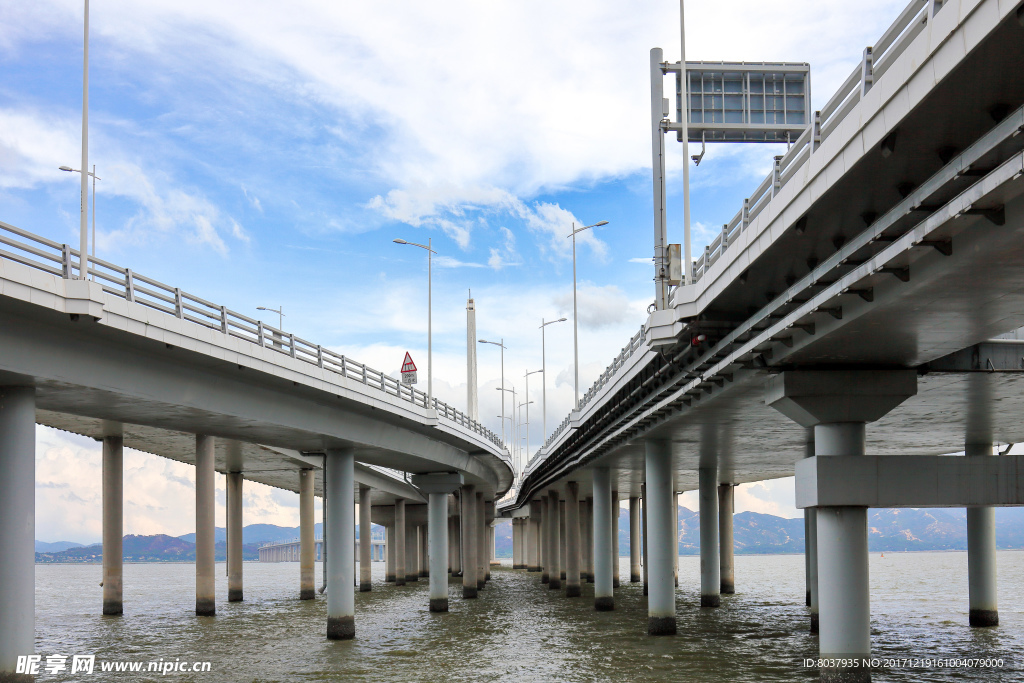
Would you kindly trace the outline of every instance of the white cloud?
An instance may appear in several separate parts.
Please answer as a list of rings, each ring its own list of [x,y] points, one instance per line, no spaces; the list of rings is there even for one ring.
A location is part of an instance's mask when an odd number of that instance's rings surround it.
[[[515,235],[508,229],[501,226],[500,231],[504,239],[504,243],[502,247],[490,249],[490,256],[488,260],[488,265],[495,270],[500,270],[509,266],[517,266],[523,263],[516,250]]]
[[[484,268],[487,267],[483,264],[471,262],[466,262],[447,256],[435,256],[433,259],[434,266],[440,268]]]
[[[580,283],[577,289],[577,308],[579,312],[580,328],[600,329],[623,323],[629,320],[642,321],[647,304],[636,302],[631,302],[623,291],[616,285],[599,286],[589,283]],[[571,318],[573,307],[572,291],[554,296],[554,301],[559,308],[559,312]]]

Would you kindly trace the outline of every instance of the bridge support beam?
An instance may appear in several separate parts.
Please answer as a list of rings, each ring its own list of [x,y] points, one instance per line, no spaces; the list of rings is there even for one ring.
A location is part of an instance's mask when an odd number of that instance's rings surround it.
[[[721,594],[735,594],[734,564],[734,542],[733,521],[735,484],[729,483],[723,483],[718,486],[719,508],[720,590]]]
[[[997,626],[999,622],[996,583],[996,552],[994,508],[989,506],[983,507],[970,507],[966,508],[967,520],[968,567],[969,587],[969,624],[973,627]],[[992,443],[973,444],[968,443],[965,447],[965,455],[970,457],[993,456]]]
[[[428,578],[430,573],[429,562],[429,527],[426,525],[421,525],[419,528],[419,578]],[[428,505],[428,523],[429,525],[429,503]]]
[[[675,495],[673,489],[671,443],[663,441],[646,441],[645,502],[647,506],[647,527],[649,567],[648,602],[648,634],[653,635],[666,635],[675,634],[677,630],[675,607],[674,565],[677,564],[678,542],[673,528]]]
[[[566,488],[566,499],[565,503],[566,517],[565,523],[566,529],[566,597],[579,597],[581,593],[580,551],[579,496],[579,484],[575,482],[568,482]]]
[[[229,472],[226,476],[227,548],[228,578],[228,602],[238,602],[243,600],[243,517],[242,508],[243,479],[241,472]]]
[[[33,654],[35,639],[34,629],[35,449],[35,389],[31,387],[6,387],[0,387],[0,473],[0,520],[0,546],[3,550],[3,572],[0,584],[0,680],[19,680],[16,674],[18,656]],[[23,680],[33,680],[26,675]]]
[[[419,574],[419,527],[415,525],[411,524],[407,521],[405,539],[404,538],[406,557],[405,580],[406,584],[418,582]]]
[[[562,524],[560,512],[561,508],[558,491],[550,491],[548,495],[549,501],[548,507],[549,513],[549,527],[550,537],[549,546],[551,554],[548,589],[561,589],[561,537],[560,533]]]
[[[648,500],[646,490],[646,484],[641,484],[641,498],[642,502],[641,511],[641,522],[643,530],[642,535],[642,554],[643,576],[643,595],[647,596],[649,592],[648,550]]]
[[[629,497],[629,533],[630,555],[630,583],[637,583],[641,581],[641,558],[640,535],[640,501],[639,497]]]
[[[216,614],[215,601],[215,437],[204,435],[196,435],[196,614],[202,616],[212,616]]]
[[[395,582],[395,568],[396,564],[395,557],[396,548],[395,537],[395,525],[385,525],[385,582]]]
[[[611,536],[611,552],[613,588],[620,588],[620,562],[619,539],[619,521],[621,510],[619,502],[618,492],[613,490],[611,494],[611,526],[610,530]]]
[[[528,572],[538,572],[540,569],[537,554],[538,535],[537,526],[537,521],[535,509],[535,503],[530,503],[531,514],[526,521],[526,557],[525,559]]]
[[[327,449],[325,463],[325,492],[328,508],[328,523],[326,531],[327,553],[327,613],[327,638],[333,640],[352,639],[355,634],[354,610],[355,606],[355,593],[354,588],[355,574],[354,465],[354,452],[350,449]]]
[[[477,561],[477,590],[484,590],[489,574],[489,551],[487,541],[486,503],[483,492],[476,491],[476,508],[477,518],[475,528],[477,532],[476,545],[477,551],[476,555]]]
[[[611,561],[612,555],[611,523],[612,513],[612,496],[609,470],[605,468],[596,468],[593,472],[593,541],[595,601],[595,609],[599,611],[610,611],[614,609],[614,597]]]
[[[822,460],[822,456],[865,456],[865,424],[879,419],[915,393],[917,376],[914,370],[869,371],[861,370],[835,370],[831,371],[788,371],[771,377],[766,388],[766,403],[807,428],[814,426],[814,462]],[[819,628],[820,658],[841,661],[870,658],[870,623],[867,524],[867,506],[823,505],[815,510],[820,613]],[[871,681],[868,667],[823,667],[820,671],[821,680],[851,682]],[[803,493],[797,492],[798,503]]]
[[[699,468],[699,512],[701,587],[701,607],[718,607],[720,603],[720,589],[719,516],[717,483],[718,485],[717,468]]]
[[[360,569],[359,586],[360,592],[367,592],[372,590],[372,550],[371,511],[371,488],[366,486],[359,486],[359,527]]]
[[[560,578],[563,585],[566,585],[568,560],[567,559],[567,545],[568,541],[566,525],[566,501],[560,499],[559,504],[559,556]]]
[[[104,434],[102,452],[103,517],[103,606],[103,615],[123,615],[122,589],[123,583],[123,443],[122,426],[118,423],[104,423],[104,430],[109,430],[114,433]]]
[[[315,475],[313,469],[303,469],[299,472],[300,552],[300,600],[311,600],[315,598],[315,526],[314,487]]]
[[[550,576],[550,554],[548,545],[550,541],[550,537],[549,526],[550,518],[548,497],[545,494],[540,501],[540,507],[542,511],[540,518],[539,527],[540,531],[539,538],[539,543],[540,565],[542,574],[541,579],[542,584],[549,584]]]
[[[581,582],[593,583],[593,541],[592,526],[593,518],[591,497],[580,499],[579,514],[581,533]]]
[[[396,586],[405,586],[406,580],[406,501],[402,499],[396,499],[395,506],[395,523],[391,540],[394,546],[394,554],[395,562],[393,568]]]
[[[464,482],[461,474],[426,474],[413,476],[412,481],[414,486],[428,495],[428,527],[424,527],[424,533],[429,540],[429,611],[434,612],[448,612],[448,576],[447,567],[449,552],[448,523],[448,495],[459,489]]]
[[[462,496],[460,490],[455,497],[455,514],[452,518],[452,530],[449,541],[452,548],[452,568],[451,573],[452,577],[461,577],[463,573],[462,542],[462,536],[461,529],[464,518],[462,507]]]
[[[477,581],[476,534],[475,525],[477,517],[476,512],[476,494],[474,485],[464,485],[461,490],[462,512],[462,525],[461,529],[463,557],[463,599],[475,599],[478,595]]]

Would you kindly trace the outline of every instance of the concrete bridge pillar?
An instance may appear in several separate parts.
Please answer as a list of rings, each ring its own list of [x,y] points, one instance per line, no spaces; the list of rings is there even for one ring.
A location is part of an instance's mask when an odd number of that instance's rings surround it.
[[[605,468],[596,468],[593,472],[593,549],[594,563],[595,609],[599,611],[610,611],[614,609],[614,597],[611,561],[612,553],[611,523],[612,513],[612,496],[609,470]]]
[[[720,590],[722,594],[735,594],[734,565],[734,543],[733,524],[735,483],[721,483],[718,488],[720,549]]]
[[[525,519],[524,528],[524,535],[525,539],[524,548],[524,561],[528,572],[533,572],[538,571],[538,566],[536,556],[536,521],[534,508],[534,504],[530,503],[530,516]]]
[[[858,370],[789,371],[770,377],[766,389],[766,403],[806,427],[814,427],[814,452],[816,457],[865,455],[865,424],[877,420],[916,393],[916,372],[912,370]],[[821,506],[816,509],[816,554],[818,563],[819,651],[822,659],[845,661],[870,658],[870,622],[867,527],[867,508],[862,506]],[[865,667],[822,667],[820,674],[823,681],[870,681],[870,671]]]
[[[475,528],[477,532],[476,545],[477,551],[476,555],[477,561],[477,590],[483,590],[489,575],[489,553],[487,539],[486,503],[483,492],[476,491],[476,508],[477,518]]]
[[[674,491],[671,493],[671,505],[673,517],[673,544],[671,549],[672,555],[672,561],[673,579],[674,587],[678,588],[679,584],[678,573],[679,557],[678,544],[680,528],[679,521],[679,493]]]
[[[459,474],[426,474],[413,476],[412,481],[414,486],[428,495],[428,527],[423,528],[424,536],[429,539],[429,611],[434,612],[448,612],[448,576],[447,567],[449,552],[448,523],[448,496],[462,485],[463,477]]]
[[[817,548],[817,517],[815,508],[808,508],[804,510],[805,524],[805,567],[807,590],[806,602],[810,613],[810,633],[819,633],[818,553]],[[805,457],[814,457],[815,452],[814,439],[814,428],[810,427],[806,429],[807,435],[805,442]]]
[[[477,519],[476,508],[476,494],[474,485],[463,485],[460,496],[462,504],[462,525],[461,529],[463,558],[463,599],[473,599],[478,597],[477,576],[478,565],[477,560],[477,540],[476,523]]]
[[[648,519],[647,511],[648,505],[648,501],[646,491],[646,484],[641,484],[641,498],[642,502],[641,511],[641,522],[643,530],[642,539],[642,556],[643,578],[643,595],[647,596],[649,592],[648,552],[648,537],[647,539]]]
[[[699,508],[700,542],[701,592],[701,607],[718,607],[720,603],[720,575],[718,485],[717,468],[699,468]]]
[[[315,475],[313,469],[304,469],[299,471],[300,521],[300,542],[299,546],[300,574],[300,600],[311,600],[315,598],[315,526],[314,487]]]
[[[429,578],[429,544],[428,540],[429,532],[429,527],[425,525],[418,526],[419,550],[419,578]],[[428,514],[428,525],[429,523],[429,512]]]
[[[584,542],[585,554],[585,564],[586,578],[588,583],[594,583],[595,579],[594,572],[594,539],[593,524],[594,516],[593,507],[594,509],[593,497],[586,497],[585,506],[585,512],[581,517],[585,530],[586,538]]]
[[[359,523],[360,567],[359,588],[361,592],[372,591],[372,549],[371,514],[372,508],[370,487],[359,486]]]
[[[122,589],[123,583],[123,429],[121,424],[104,422],[104,430],[112,433],[104,435],[102,451],[103,517],[103,615],[123,615]]]
[[[541,580],[542,584],[547,584],[550,580],[550,553],[549,549],[550,535],[549,526],[550,520],[549,503],[547,495],[541,497],[540,506],[542,511],[540,521],[540,540],[539,547],[541,563],[540,562],[542,575]]]
[[[613,588],[620,588],[620,566],[619,535],[619,519],[621,511],[619,501],[618,492],[613,490],[611,494],[611,550],[612,572]]]
[[[567,579],[566,590],[566,597],[579,597],[581,593],[580,551],[579,496],[579,486],[577,482],[568,482],[566,489],[566,499],[565,503],[566,517],[565,523],[566,531],[566,575]]]
[[[969,624],[973,627],[997,626],[999,622],[998,615],[996,580],[996,552],[994,507],[967,507],[968,574],[969,578]],[[972,444],[968,443],[965,448],[965,454],[969,457],[993,456],[992,443]]]
[[[559,556],[560,578],[564,586],[567,579],[567,541],[566,518],[566,501],[560,499],[559,504]]]
[[[394,524],[385,526],[384,534],[385,542],[384,549],[385,573],[385,582],[395,582],[395,559]]]
[[[215,601],[215,449],[215,437],[204,435],[196,435],[196,614],[202,616],[212,616],[216,614]]]
[[[548,522],[550,536],[549,547],[551,554],[548,589],[561,589],[561,583],[561,526],[561,522],[559,494],[557,491],[551,491],[548,495],[549,524]]]
[[[228,579],[228,602],[234,602],[243,601],[243,527],[242,502],[243,480],[241,472],[229,472],[226,477],[227,547]]]
[[[646,468],[645,499],[647,515],[648,561],[648,634],[653,635],[675,634],[677,630],[675,607],[674,567],[677,563],[678,543],[673,524],[676,515],[672,509],[675,501],[672,472],[671,443],[663,441],[646,441]]]
[[[394,546],[394,573],[396,586],[404,586],[406,581],[406,501],[402,499],[396,499],[395,506],[395,524],[391,540]]]
[[[328,508],[328,523],[326,531],[327,551],[327,589],[328,603],[327,638],[332,640],[351,639],[355,636],[354,612],[355,604],[354,587],[355,577],[354,462],[354,452],[350,449],[327,449],[325,461],[325,492]]]
[[[405,580],[406,584],[418,582],[419,574],[419,527],[410,523],[406,522],[405,548],[406,557]]]
[[[629,534],[630,556],[630,583],[637,583],[641,581],[641,554],[640,531],[640,501],[639,497],[629,497]]]
[[[15,680],[18,656],[34,653],[34,610],[35,470],[35,388],[5,386],[0,388],[0,511],[0,546],[3,550],[3,573],[0,582],[0,680]]]

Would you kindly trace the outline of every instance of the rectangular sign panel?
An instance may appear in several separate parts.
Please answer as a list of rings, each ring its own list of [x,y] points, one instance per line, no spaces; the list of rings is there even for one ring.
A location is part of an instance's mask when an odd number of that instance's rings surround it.
[[[810,105],[810,64],[799,63],[691,62],[686,64],[686,101],[688,105],[688,138],[690,142],[780,142],[795,141],[812,120]],[[681,124],[683,103],[682,84],[677,67],[677,93],[676,124]]]

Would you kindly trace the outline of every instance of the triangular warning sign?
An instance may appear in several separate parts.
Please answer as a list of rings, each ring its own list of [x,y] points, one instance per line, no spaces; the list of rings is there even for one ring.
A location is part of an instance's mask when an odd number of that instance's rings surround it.
[[[402,373],[412,372],[416,372],[417,368],[413,361],[409,352],[406,352],[404,360],[401,369]]]

